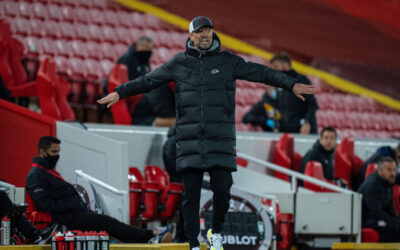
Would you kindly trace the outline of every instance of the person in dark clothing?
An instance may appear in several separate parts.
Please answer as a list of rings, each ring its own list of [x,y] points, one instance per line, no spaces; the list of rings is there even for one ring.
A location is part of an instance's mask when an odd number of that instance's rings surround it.
[[[296,79],[262,65],[245,61],[244,59],[227,51],[221,51],[221,42],[214,30],[209,18],[201,16],[193,19],[190,26],[185,52],[179,53],[166,63],[155,70],[135,80],[119,86],[114,92],[99,100],[99,104],[106,104],[109,108],[121,98],[147,92],[166,84],[171,81],[175,81],[176,119],[176,169],[182,176],[184,187],[183,203],[185,230],[191,249],[199,249],[198,235],[200,231],[199,206],[202,180],[205,171],[209,172],[211,188],[214,194],[213,199],[213,224],[207,235],[212,249],[222,250],[222,226],[229,207],[230,193],[232,182],[232,171],[236,171],[235,99],[235,80],[240,79],[270,84],[291,91],[300,98],[304,100],[303,94],[312,94],[316,92],[312,86],[298,83]]]
[[[132,114],[132,124],[150,126],[154,124],[161,126],[169,126],[175,123],[175,111],[174,92],[167,86],[163,86],[163,87],[145,94],[142,96],[136,106],[131,110]],[[131,81],[150,72],[151,71],[150,64],[150,59],[154,45],[152,39],[148,37],[142,37],[137,40],[137,42],[130,47],[127,53],[126,53],[118,59],[117,63],[126,65],[128,69],[128,79]],[[131,105],[129,99],[128,100],[128,105]]]
[[[164,145],[163,148],[163,161],[167,171],[170,177],[170,181],[173,182],[182,182],[182,178],[180,174],[176,172],[176,125],[172,125],[168,131],[167,140]]]
[[[275,100],[271,105],[277,108],[280,112],[282,116],[281,120],[279,122],[279,132],[310,134],[318,134],[317,128],[316,111],[318,106],[314,95],[305,95],[305,101],[303,101],[298,98],[291,92],[281,88],[277,88],[277,96]],[[292,69],[290,56],[285,53],[278,53],[270,60],[272,69],[278,70],[295,79],[299,82],[311,85],[310,79]]]
[[[44,136],[39,141],[39,156],[34,157],[32,167],[27,176],[26,181],[26,189],[33,201],[36,207],[40,211],[47,212],[52,215],[52,221],[64,225],[70,230],[77,230],[88,231],[92,230],[97,231],[105,230],[112,236],[124,242],[153,242],[151,243],[170,242],[172,239],[172,231],[176,229],[174,224],[170,224],[165,228],[161,228],[154,230],[137,229],[129,225],[123,223],[109,216],[95,213],[89,210],[87,206],[82,200],[72,185],[64,180],[61,176],[55,169],[56,164],[59,158],[60,146],[60,142],[57,138],[49,136]]]
[[[394,149],[389,146],[383,146],[378,148],[376,152],[365,161],[361,169],[357,175],[356,178],[354,185],[354,189],[357,190],[365,179],[365,173],[368,165],[370,164],[377,163],[380,158],[384,156],[387,156],[393,158],[399,165],[400,161],[400,144],[395,148],[397,149]]]
[[[254,126],[260,126],[264,131],[269,132],[279,132],[279,122],[281,118],[281,114],[278,109],[272,105],[276,105],[276,94],[277,92],[275,88],[268,88],[268,89],[260,101],[255,104],[243,117],[243,123],[247,124],[251,124]]]
[[[372,228],[378,231],[380,235],[379,242],[400,242],[400,217],[396,214],[393,203],[393,184],[400,184],[400,176],[396,174],[396,163],[391,157],[381,157],[378,162],[378,169],[366,179],[357,191],[362,194],[362,228]]]
[[[332,127],[324,127],[320,134],[320,139],[316,141],[312,149],[307,152],[303,158],[301,162],[300,171],[304,174],[307,163],[311,161],[316,161],[320,162],[323,168],[324,178],[330,181],[336,181],[341,186],[345,187],[348,183],[344,180],[336,180],[334,176],[334,155],[336,144],[337,135],[336,130]]]
[[[12,203],[6,192],[0,190],[0,219],[6,216],[14,218],[13,224],[15,224],[18,231],[32,243],[41,245],[46,244],[52,235],[58,228],[58,224],[54,224],[49,227],[45,229],[40,230],[36,230],[36,229],[31,223],[23,214],[19,214],[11,215],[16,205]]]

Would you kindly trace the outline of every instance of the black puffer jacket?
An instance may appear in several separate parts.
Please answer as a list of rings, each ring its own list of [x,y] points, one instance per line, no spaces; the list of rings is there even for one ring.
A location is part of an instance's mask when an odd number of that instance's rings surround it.
[[[72,185],[56,175],[52,173],[52,171],[46,167],[46,163],[41,157],[34,157],[33,162],[42,167],[32,167],[27,176],[26,181],[26,190],[30,195],[37,209],[40,211],[48,212],[55,216],[69,212],[76,211],[87,211],[87,208],[85,204],[79,196]]]
[[[235,79],[242,79],[250,81],[267,83],[291,91],[296,80],[284,74],[259,64],[247,62],[242,58],[226,51],[220,51],[220,40],[214,33],[213,45],[206,51],[201,51],[193,47],[192,42],[188,39],[186,52],[177,54],[165,64],[151,72],[135,80],[119,86],[116,90],[122,98],[132,95],[148,92],[171,81],[175,81],[176,101],[176,137],[177,141],[176,148],[176,162],[178,171],[184,171],[191,168],[206,170],[215,167],[220,167],[232,171],[236,171],[236,142],[235,119]]]

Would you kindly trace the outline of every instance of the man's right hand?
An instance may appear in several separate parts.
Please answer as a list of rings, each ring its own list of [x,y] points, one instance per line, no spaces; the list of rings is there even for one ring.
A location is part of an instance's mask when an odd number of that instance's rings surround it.
[[[117,92],[113,92],[109,94],[101,99],[97,101],[100,104],[108,104],[107,107],[108,108],[109,108],[113,105],[119,101],[120,97],[120,96]]]

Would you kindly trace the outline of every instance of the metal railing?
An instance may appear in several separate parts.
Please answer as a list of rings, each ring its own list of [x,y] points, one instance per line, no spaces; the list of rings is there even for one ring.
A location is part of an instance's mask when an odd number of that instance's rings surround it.
[[[120,197],[121,197],[123,208],[124,211],[120,211],[124,219],[123,219],[125,223],[129,223],[129,194],[127,191],[121,190],[118,189],[95,178],[85,173],[81,170],[75,170],[76,177],[77,176],[86,179],[87,181],[100,187],[107,191],[108,191]]]
[[[353,194],[354,192],[350,190],[331,184],[309,176],[307,176],[298,172],[294,171],[288,169],[266,161],[257,158],[244,153],[238,152],[237,151],[237,156],[238,156],[247,160],[258,164],[270,170],[276,171],[287,175],[291,177],[291,192],[296,194],[297,190],[297,185],[298,179],[309,182],[316,185],[335,191],[340,193],[349,194]]]

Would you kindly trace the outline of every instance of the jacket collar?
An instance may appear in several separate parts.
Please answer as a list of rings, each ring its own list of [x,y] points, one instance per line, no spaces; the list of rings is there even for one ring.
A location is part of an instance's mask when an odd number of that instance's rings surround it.
[[[215,54],[219,52],[221,47],[221,43],[219,38],[216,33],[213,33],[213,40],[212,44],[210,48],[206,50],[201,50],[195,47],[194,46],[192,41],[191,41],[189,37],[186,42],[186,51],[188,55],[199,57],[200,55],[203,56]]]
[[[48,165],[47,161],[42,158],[38,156],[37,156],[35,157],[34,157],[32,162],[37,164],[49,170],[52,170],[55,169],[49,166]]]
[[[372,174],[370,175],[373,175],[377,182],[383,185],[383,186],[388,188],[393,186],[394,184],[389,183],[389,182],[384,179],[380,177],[377,171],[376,171]]]
[[[321,145],[319,140],[317,140],[313,147],[316,150],[326,155],[332,155],[334,153],[335,149],[329,150],[329,151],[327,150]]]

